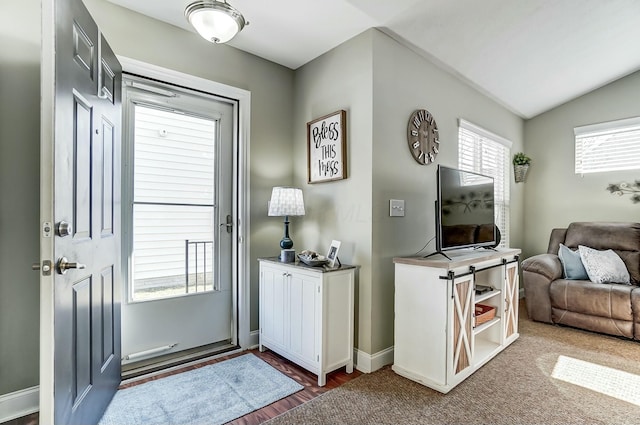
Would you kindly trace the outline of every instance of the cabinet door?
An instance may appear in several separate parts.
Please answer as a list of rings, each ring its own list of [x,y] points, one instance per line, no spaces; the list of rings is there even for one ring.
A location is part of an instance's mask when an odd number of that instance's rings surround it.
[[[519,295],[519,283],[518,262],[515,262],[507,264],[505,272],[505,283],[504,287],[505,301],[504,321],[505,331],[505,340],[508,340],[518,332],[518,317]]]
[[[319,304],[320,280],[318,277],[297,273],[292,273],[290,277],[289,288],[289,314],[288,321],[290,329],[290,334],[289,349],[292,353],[308,362],[315,364],[318,363],[318,358],[319,352],[317,344],[317,336],[318,328],[317,323],[320,316],[320,302]]]
[[[473,275],[458,278],[453,280],[452,301],[452,331],[450,334],[453,346],[451,351],[452,355],[450,359],[452,367],[452,372],[454,376],[470,367],[473,356],[473,340],[472,336],[473,324],[473,302],[472,298],[473,286]]]
[[[276,344],[282,348],[286,347],[285,317],[286,307],[286,297],[288,274],[281,269],[265,266],[261,266],[260,289],[260,318],[261,338],[271,344]]]

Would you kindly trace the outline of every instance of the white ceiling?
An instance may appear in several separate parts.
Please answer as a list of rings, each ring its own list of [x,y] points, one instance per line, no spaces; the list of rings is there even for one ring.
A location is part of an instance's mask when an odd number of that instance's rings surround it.
[[[369,28],[376,27],[458,76],[524,118],[532,117],[640,69],[640,0],[268,0],[228,0],[250,23],[229,45],[293,69],[297,68]],[[108,0],[114,3],[193,32],[184,16],[184,9],[193,0]]]

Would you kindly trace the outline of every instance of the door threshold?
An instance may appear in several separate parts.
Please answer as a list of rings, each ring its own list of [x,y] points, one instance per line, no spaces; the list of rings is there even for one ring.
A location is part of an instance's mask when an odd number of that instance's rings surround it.
[[[188,366],[211,360],[220,357],[242,351],[239,346],[228,343],[214,344],[174,353],[121,366],[122,370],[121,376],[122,384],[129,383],[148,378],[159,374],[168,372]]]

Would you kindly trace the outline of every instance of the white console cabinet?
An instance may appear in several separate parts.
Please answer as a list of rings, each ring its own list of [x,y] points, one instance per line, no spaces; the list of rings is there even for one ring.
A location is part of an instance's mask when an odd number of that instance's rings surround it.
[[[302,263],[281,263],[275,258],[260,258],[260,351],[268,348],[308,370],[318,375],[318,386],[324,386],[326,382],[326,374],[346,365],[347,374],[353,371],[354,288],[355,267],[343,265],[335,269],[307,266]]]
[[[445,394],[465,379],[518,338],[518,259],[520,249],[502,249],[497,251],[460,250],[446,252],[451,259],[404,257],[394,258],[395,268],[395,337],[393,370],[398,374],[441,392]],[[477,326],[474,315],[476,303],[495,307],[495,318]],[[493,289],[478,295],[475,290],[478,285],[488,286]]]

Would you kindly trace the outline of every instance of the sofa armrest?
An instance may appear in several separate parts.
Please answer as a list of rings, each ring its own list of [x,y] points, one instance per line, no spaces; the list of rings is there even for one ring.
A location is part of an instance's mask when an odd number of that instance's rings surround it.
[[[563,272],[562,265],[557,255],[551,254],[538,254],[540,255],[533,256],[526,259],[522,262],[522,267],[523,271],[540,274],[551,281],[562,278]]]
[[[541,254],[526,259],[522,262],[523,278],[523,283],[525,294],[525,301],[527,308],[528,315],[531,320],[543,322],[552,323],[552,314],[549,288],[552,281],[562,278],[562,266],[557,255],[551,254]]]

